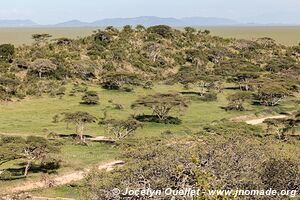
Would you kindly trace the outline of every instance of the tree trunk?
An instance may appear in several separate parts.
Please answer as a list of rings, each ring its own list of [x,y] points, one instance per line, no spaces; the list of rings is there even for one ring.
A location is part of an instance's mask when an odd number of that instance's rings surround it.
[[[30,160],[28,160],[26,165],[25,168],[24,172],[24,176],[27,176],[30,166],[32,161]]]
[[[84,142],[83,132],[84,128],[84,125],[82,124],[78,124],[76,128],[77,135],[78,135],[81,142]]]

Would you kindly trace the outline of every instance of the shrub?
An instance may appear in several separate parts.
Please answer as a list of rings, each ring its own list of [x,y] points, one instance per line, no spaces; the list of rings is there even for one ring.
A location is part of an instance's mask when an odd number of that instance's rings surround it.
[[[164,38],[168,38],[172,37],[172,28],[168,26],[164,25],[159,25],[157,26],[153,26],[148,28],[147,31],[150,33],[154,33],[163,37]]]
[[[244,106],[243,105],[245,101],[246,100],[251,97],[251,94],[247,92],[239,92],[232,94],[227,97],[228,102],[229,102],[227,107],[224,109],[229,110],[235,110],[242,111],[244,110]]]
[[[105,46],[109,44],[112,40],[112,38],[110,34],[108,32],[104,31],[100,31],[94,35],[94,41],[98,44]]]
[[[81,104],[94,105],[98,104],[99,102],[99,97],[97,93],[98,92],[92,91],[88,91],[82,96],[82,100]]]
[[[216,101],[217,101],[217,93],[213,92],[210,92],[206,93],[201,97],[199,98],[203,101],[209,102]]]
[[[13,174],[9,171],[5,170],[6,171],[0,171],[0,180],[5,180],[3,181],[10,180],[13,178]]]
[[[265,185],[265,189],[267,189],[271,188],[277,190],[299,190],[300,188],[300,180],[299,163],[295,163],[294,161],[287,159],[280,159],[277,158],[266,161],[263,165],[263,170],[261,176],[262,180]]]
[[[0,45],[0,61],[11,62],[12,62],[13,56],[14,58],[15,50],[14,45],[10,44],[4,44]]]

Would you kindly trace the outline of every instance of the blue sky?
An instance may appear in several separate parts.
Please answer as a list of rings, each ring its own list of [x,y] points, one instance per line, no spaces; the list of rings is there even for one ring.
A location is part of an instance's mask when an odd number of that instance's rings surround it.
[[[2,0],[0,8],[0,19],[29,19],[44,24],[55,23],[75,19],[86,21],[93,21],[105,18],[125,17],[148,16],[171,17],[187,17],[192,16],[221,17],[242,20],[246,20],[252,17],[262,17],[266,14],[275,15],[278,13],[300,13],[300,0],[250,0],[248,1],[240,0],[169,0]]]

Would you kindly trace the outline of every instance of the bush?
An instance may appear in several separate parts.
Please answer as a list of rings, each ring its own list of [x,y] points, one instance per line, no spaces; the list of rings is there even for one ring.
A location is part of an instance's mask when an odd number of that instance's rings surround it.
[[[45,160],[42,162],[40,167],[44,170],[55,170],[60,168],[61,164],[61,160],[59,160],[54,158],[50,158],[46,160]]]
[[[9,171],[0,171],[0,180],[5,180],[3,181],[7,180],[11,180],[13,178],[13,174]]]
[[[251,97],[251,93],[246,92],[242,91],[235,93],[228,96],[227,98],[228,102],[229,102],[227,107],[225,107],[225,110],[233,110],[242,111],[244,110],[244,106],[243,105],[245,101]]]
[[[82,100],[81,104],[94,105],[98,104],[99,102],[99,97],[97,93],[98,92],[92,91],[88,91],[82,96]]]
[[[217,122],[213,124],[209,125],[203,127],[203,131],[206,133],[222,135],[229,135],[235,133],[233,134],[240,135],[246,135],[251,136],[255,135],[256,136],[263,132],[261,127],[260,127],[249,125],[243,122],[233,122],[225,120],[223,121]]]
[[[0,46],[0,61],[12,62],[13,57],[15,53],[15,50],[14,45],[10,44],[3,44],[1,45]]]
[[[298,164],[288,159],[273,159],[266,161],[263,166],[264,166],[263,171],[261,175],[262,180],[265,185],[266,190],[267,189],[271,188],[277,190],[299,190],[300,188],[300,181],[299,162]]]
[[[164,25],[159,25],[157,26],[153,26],[148,28],[147,31],[150,33],[154,33],[161,36],[165,38],[169,38],[172,37],[172,28],[168,26]]]
[[[217,101],[217,93],[213,92],[207,92],[209,93],[205,93],[200,99],[203,101],[209,102],[216,101]]]
[[[148,188],[150,184],[153,189],[158,188],[163,190],[167,188],[185,189],[186,188],[198,188],[204,191],[218,188],[229,189],[253,190],[270,189],[268,186],[263,184],[260,175],[263,171],[265,160],[269,160],[272,155],[282,150],[272,147],[272,141],[265,141],[263,142],[259,139],[236,136],[225,137],[224,136],[214,136],[190,138],[190,139],[180,137],[148,138],[144,140],[139,139],[128,144],[123,145],[123,155],[126,159],[126,167],[117,168],[111,172],[103,172],[93,171],[87,175],[83,187],[85,191],[83,194],[88,199],[94,198],[99,199],[122,199],[122,196],[114,195],[111,192],[113,188],[119,188],[122,192],[129,187],[133,189]],[[282,176],[274,174],[282,184],[279,189],[295,189],[295,188],[287,186],[288,182],[281,180],[287,180],[283,176],[289,173],[284,172],[286,166],[280,165],[278,173],[283,172]],[[204,193],[194,199],[212,199],[212,197]],[[222,195],[214,197],[214,199],[231,199]],[[164,196],[154,196],[153,199],[169,199]],[[261,196],[252,196],[248,199],[261,199]],[[291,178],[298,179],[294,176],[288,176]],[[243,196],[236,199],[245,199]],[[296,171],[292,170],[292,175]]]
[[[97,44],[105,46],[109,44],[112,40],[112,38],[110,34],[108,32],[104,31],[100,31],[94,35],[94,40],[96,43]]]

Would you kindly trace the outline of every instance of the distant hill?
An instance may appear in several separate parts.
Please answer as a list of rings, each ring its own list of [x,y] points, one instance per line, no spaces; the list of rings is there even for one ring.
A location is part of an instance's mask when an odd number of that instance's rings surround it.
[[[240,23],[230,19],[221,18],[205,17],[191,17],[178,19],[176,18],[164,18],[152,16],[141,16],[143,17],[127,18],[113,18],[98,20],[90,23],[88,22],[84,22],[77,20],[73,20],[60,23],[52,25],[40,25],[32,21],[28,20],[0,20],[0,27],[38,27],[36,26],[45,27],[99,27],[112,26],[121,27],[125,25],[130,25],[135,26],[140,24],[146,26],[151,26],[158,25],[162,24],[176,27],[181,26],[208,26],[231,25],[235,25]]]
[[[104,27],[109,26],[122,27],[125,25],[130,25],[135,26],[140,24],[147,27],[161,24],[168,25],[173,27],[194,26],[266,26],[296,25],[300,25],[300,13],[296,12],[279,12],[277,13],[268,13],[258,16],[240,18],[239,21],[234,20],[226,18],[210,17],[198,17],[172,18],[165,18],[153,16],[145,16],[129,18],[110,18],[99,20],[92,22],[84,22],[77,20],[66,21],[61,23],[44,25],[38,24],[30,20],[0,20],[0,27]]]
[[[32,27],[39,26],[38,24],[30,20],[1,20],[0,18],[0,27]]]
[[[152,26],[162,24],[173,26],[183,26],[184,24],[180,19],[172,18],[163,18],[151,16],[143,16],[145,17],[127,18],[116,18],[99,20],[92,23],[91,24],[95,26],[108,26],[110,25],[115,26],[134,25],[138,25],[140,24],[146,26]]]
[[[68,21],[61,23],[53,25],[55,27],[83,27],[90,26],[90,23],[84,22],[82,22],[78,20],[70,20],[72,21]]]
[[[133,25],[137,25],[141,24],[145,26],[152,26],[162,24],[173,26],[197,26],[212,25],[210,26],[219,25],[230,25],[239,24],[236,21],[228,19],[219,18],[197,17],[184,18],[180,19],[172,18],[163,18],[151,16],[143,16],[145,17],[129,18],[122,18],[106,19],[93,22],[92,25],[99,26],[106,26],[111,25],[116,26]]]

